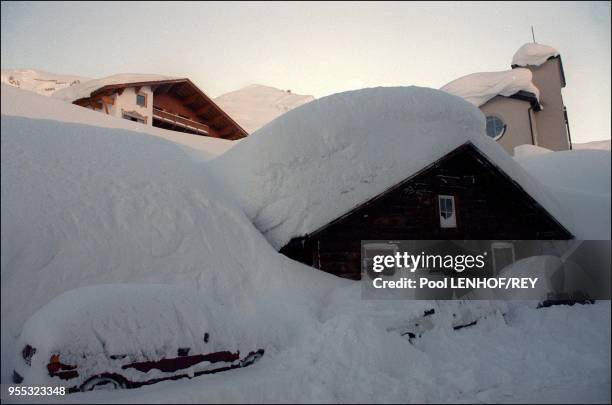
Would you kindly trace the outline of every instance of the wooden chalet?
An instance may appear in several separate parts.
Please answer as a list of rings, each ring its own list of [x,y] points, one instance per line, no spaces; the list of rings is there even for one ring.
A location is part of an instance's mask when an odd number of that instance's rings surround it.
[[[245,138],[249,134],[201,90],[187,78],[132,82],[105,85],[91,92],[88,96],[77,99],[72,103],[111,115],[161,128],[204,136],[234,140]]]
[[[466,143],[415,174],[308,235],[293,238],[279,251],[292,259],[336,275],[351,279],[361,279],[361,240],[525,240],[548,239],[563,240],[573,238],[572,234],[517,183],[470,143]]]

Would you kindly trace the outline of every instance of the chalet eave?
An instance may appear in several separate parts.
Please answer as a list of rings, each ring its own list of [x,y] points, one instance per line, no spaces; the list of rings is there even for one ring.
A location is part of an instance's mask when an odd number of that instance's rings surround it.
[[[248,136],[247,132],[211,99],[187,78],[166,80],[115,84],[102,87],[92,92],[90,97],[82,98],[73,102],[84,107],[90,105],[97,108],[107,108],[106,104],[112,105],[114,103],[112,95],[116,93],[121,95],[125,88],[134,88],[137,93],[143,86],[150,86],[154,96],[154,117],[177,126],[191,129],[195,128],[200,133],[208,135],[214,134],[227,139],[238,139]],[[172,93],[201,120],[206,122],[206,124],[185,118],[162,109],[155,105],[155,95],[161,95],[167,93]]]

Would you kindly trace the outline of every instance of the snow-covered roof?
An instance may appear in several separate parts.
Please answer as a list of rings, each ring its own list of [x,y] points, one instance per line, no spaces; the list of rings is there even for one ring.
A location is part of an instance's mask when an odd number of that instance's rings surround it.
[[[69,102],[75,101],[79,99],[89,97],[91,93],[105,86],[127,83],[137,83],[153,81],[170,80],[177,79],[173,77],[154,74],[138,74],[126,73],[124,74],[118,74],[99,79],[95,79],[80,83],[70,87],[56,91],[52,96]]]
[[[512,66],[524,66],[533,65],[538,66],[542,64],[552,57],[560,55],[556,49],[549,46],[535,43],[526,43],[517,50],[512,59]]]
[[[523,91],[534,94],[539,101],[539,91],[532,81],[532,73],[529,69],[521,68],[517,68],[505,71],[473,73],[459,78],[443,86],[440,90],[463,98],[475,106],[480,107],[491,99],[498,95],[509,97]]]
[[[208,163],[224,179],[224,183],[237,197],[247,214],[258,228],[278,250],[293,238],[311,233],[416,173],[460,146],[469,142],[519,184],[550,213],[567,227],[561,208],[498,144],[485,135],[485,120],[481,111],[461,98],[434,89],[414,87],[368,88],[341,93],[316,100],[288,112],[254,133],[224,154]]]

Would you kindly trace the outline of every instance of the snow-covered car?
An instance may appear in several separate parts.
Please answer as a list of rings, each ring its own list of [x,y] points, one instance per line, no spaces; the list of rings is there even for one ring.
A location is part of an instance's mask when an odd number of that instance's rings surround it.
[[[265,354],[262,345],[249,336],[248,321],[236,315],[240,311],[232,311],[215,302],[202,291],[169,285],[112,284],[74,289],[58,296],[34,314],[24,325],[18,344],[19,351],[13,376],[14,382],[28,385],[63,386],[70,392],[106,388],[133,388],[166,380],[219,372],[251,365]]]

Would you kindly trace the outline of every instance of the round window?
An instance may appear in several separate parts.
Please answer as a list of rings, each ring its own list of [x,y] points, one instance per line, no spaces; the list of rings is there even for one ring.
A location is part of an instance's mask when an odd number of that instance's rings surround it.
[[[499,139],[504,133],[506,128],[506,125],[502,119],[496,116],[486,116],[486,131],[487,135],[495,140]]]

